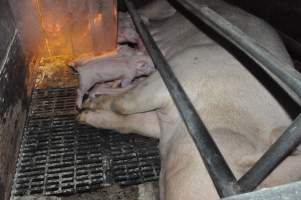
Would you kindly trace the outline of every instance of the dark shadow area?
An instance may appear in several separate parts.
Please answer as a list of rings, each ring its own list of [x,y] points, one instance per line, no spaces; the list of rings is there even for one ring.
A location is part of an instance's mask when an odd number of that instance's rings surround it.
[[[244,0],[226,0],[226,1],[243,9],[265,20],[273,26],[280,32],[283,39],[287,47],[289,52],[294,59],[301,60],[301,31],[300,24],[299,20],[301,19],[301,1],[297,0],[291,0],[287,1],[281,0],[256,0],[252,1]]]
[[[136,8],[138,8],[152,1],[153,0],[133,0],[131,1],[135,4]],[[118,7],[118,10],[124,12],[128,11],[127,10],[125,3],[124,5],[124,0],[117,0],[118,4],[117,3]]]
[[[251,13],[264,19],[270,23],[280,31],[285,33],[295,39],[301,42],[301,30],[300,26],[301,12],[301,0],[291,0],[287,1],[281,0],[255,0],[251,1],[245,0],[226,0],[226,1],[244,9]]]

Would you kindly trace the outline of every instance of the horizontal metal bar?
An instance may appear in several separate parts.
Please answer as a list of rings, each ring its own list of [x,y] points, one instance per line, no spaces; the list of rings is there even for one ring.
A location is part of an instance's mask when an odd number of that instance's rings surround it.
[[[246,192],[251,191],[257,187],[280,163],[301,143],[301,114],[296,119],[284,133],[269,149],[256,163],[246,174],[239,179],[238,184],[240,186],[241,192]]]
[[[203,3],[198,0],[174,0],[181,5],[222,36],[232,43],[252,59],[266,71],[267,71],[278,84],[301,106],[301,76],[299,72],[294,69],[294,67],[282,62],[259,44],[255,40],[251,38],[234,25],[213,10],[208,7]]]
[[[171,68],[163,56],[146,27],[143,23],[136,11],[133,4],[130,0],[124,0],[138,32],[143,40],[147,50],[159,72],[172,98],[175,103],[186,126],[197,147],[200,154],[220,196],[223,197],[234,195],[235,191],[234,184],[236,180],[232,172],[223,157],[217,146],[211,137],[208,131],[186,94],[173,72]]]
[[[288,184],[265,189],[239,195],[237,195],[223,199],[224,200],[296,200],[300,199],[301,195],[301,181],[297,182]]]

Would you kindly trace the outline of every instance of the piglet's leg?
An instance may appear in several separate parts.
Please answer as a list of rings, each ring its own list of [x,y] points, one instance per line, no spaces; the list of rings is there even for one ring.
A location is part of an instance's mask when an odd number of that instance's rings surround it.
[[[121,87],[124,88],[130,85],[132,81],[132,79],[123,79],[121,82]]]
[[[136,133],[142,135],[150,137],[159,138],[160,134],[160,129],[158,120],[157,116],[155,112],[151,112],[141,113],[130,115],[119,115],[111,111],[99,110],[94,111],[85,111],[80,114],[78,120],[82,123],[88,124],[93,126],[97,128],[112,129],[124,134],[132,133]]]
[[[76,105],[78,109],[81,109],[82,105],[82,101],[84,96],[84,92],[83,94],[82,92],[79,88],[77,91]]]
[[[82,104],[83,109],[94,110],[111,110],[111,107],[112,101],[117,97],[113,96],[104,95],[100,96],[95,96],[95,98],[89,98],[84,101],[83,106]]]
[[[67,65],[75,69],[76,69],[77,66],[78,68],[79,64],[80,66],[83,61],[83,59],[79,59],[81,60],[76,60],[68,62],[68,64]]]
[[[122,94],[126,92],[132,88],[133,88],[134,84],[132,84],[124,88],[119,88],[103,87],[99,86],[94,88],[93,90],[89,92],[89,97],[91,98],[95,98],[96,96],[103,95],[117,96]]]
[[[112,87],[112,88],[116,88],[119,87],[122,81],[120,80],[115,80],[114,82],[113,80]]]
[[[147,52],[143,42],[140,38],[138,38],[137,43],[137,44],[139,51],[144,52],[142,53],[146,53]]]
[[[116,52],[112,52],[109,54],[97,56],[92,57],[84,58],[79,59],[68,62],[68,66],[75,68],[75,69],[84,65],[89,64],[87,63],[97,62],[110,56],[115,56],[116,54]]]
[[[83,104],[83,108],[86,109],[90,109],[95,110],[93,109],[106,110],[110,110],[111,108],[112,101],[114,100],[114,97],[121,95],[127,92],[136,86],[144,80],[146,79],[144,78],[139,78],[134,81],[135,82],[123,88],[112,88],[111,82],[97,85],[89,92],[89,96],[90,98],[86,100]],[[108,86],[105,84],[109,84]]]
[[[76,104],[78,109],[81,109],[82,107],[82,103],[84,95],[88,92],[88,90],[96,83],[93,81],[93,77],[91,77],[91,74],[87,73],[80,72],[79,79],[80,85],[78,90],[77,91],[77,95]]]
[[[159,73],[155,73],[155,74],[149,77],[127,92],[117,96],[99,96],[94,99],[90,99],[86,100],[83,106],[85,109],[89,109],[94,110],[94,109],[105,110],[113,110],[117,113],[126,115],[145,112],[157,109],[163,105],[168,101],[170,97],[166,88],[163,82],[159,77]],[[155,87],[156,91],[155,93],[153,92]]]

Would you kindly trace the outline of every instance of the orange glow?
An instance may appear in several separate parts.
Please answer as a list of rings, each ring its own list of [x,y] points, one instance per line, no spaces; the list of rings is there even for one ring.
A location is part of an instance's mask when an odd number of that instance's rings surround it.
[[[44,40],[44,48],[42,57],[66,55],[76,58],[86,54],[93,55],[107,55],[107,53],[116,51],[116,46],[117,24],[116,20],[112,19],[117,14],[114,1],[110,0],[104,0],[100,3],[106,5],[104,10],[98,10],[99,0],[88,0],[86,3],[82,0],[73,0],[71,5],[69,1],[66,1],[32,0],[38,13],[40,25]]]
[[[115,9],[117,8],[113,9],[113,13],[115,18],[117,19],[117,9]]]
[[[55,30],[56,32],[60,32],[61,30],[61,26],[59,24],[55,24]]]
[[[102,14],[100,13],[98,14],[97,14],[93,21],[94,21],[94,24],[97,24],[102,22]]]

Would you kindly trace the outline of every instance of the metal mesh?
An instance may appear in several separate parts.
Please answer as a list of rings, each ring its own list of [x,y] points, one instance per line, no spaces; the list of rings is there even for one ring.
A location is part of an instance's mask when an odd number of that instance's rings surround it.
[[[117,182],[121,185],[129,185],[141,183],[147,181],[153,181],[158,179],[160,168],[160,158],[158,153],[157,142],[156,140],[151,140],[144,137],[132,137],[117,135],[112,136],[110,144],[112,157],[112,168],[115,182]]]
[[[56,89],[37,89],[33,91],[32,97],[32,101],[29,113],[30,116],[40,116],[59,115],[74,114],[77,112],[75,108],[75,103],[76,89],[74,88],[58,88]]]
[[[68,88],[64,89],[34,90],[31,109],[28,118],[21,146],[15,179],[12,195],[19,196],[35,194],[51,195],[66,194],[72,194],[78,192],[88,191],[112,185],[116,183],[123,185],[130,185],[157,180],[159,175],[160,167],[160,160],[157,145],[159,141],[136,135],[122,135],[109,130],[103,130],[83,125],[77,124],[75,112],[74,103],[75,88]]]

